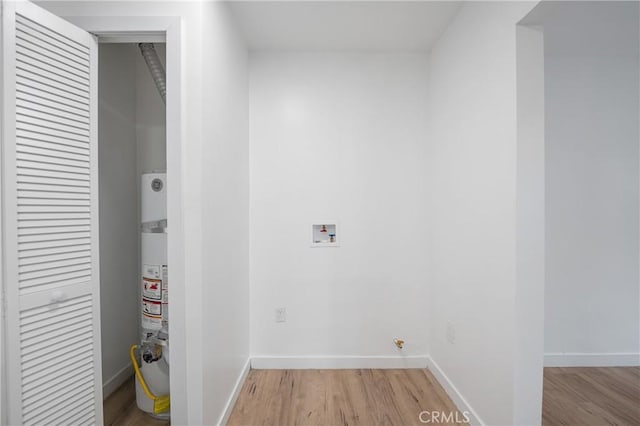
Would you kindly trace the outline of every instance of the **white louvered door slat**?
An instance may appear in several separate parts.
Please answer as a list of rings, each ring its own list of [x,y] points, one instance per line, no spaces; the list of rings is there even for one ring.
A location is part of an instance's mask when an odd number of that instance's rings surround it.
[[[3,4],[3,49],[5,53],[3,66],[4,110],[2,175],[5,243],[3,270],[6,286],[7,310],[8,424],[57,425],[102,424],[102,410],[99,309],[96,81],[97,75],[97,44],[92,36],[25,0]]]

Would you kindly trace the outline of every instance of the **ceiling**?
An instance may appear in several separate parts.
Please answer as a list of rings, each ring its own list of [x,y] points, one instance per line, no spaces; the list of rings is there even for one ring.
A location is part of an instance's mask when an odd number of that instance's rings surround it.
[[[456,1],[267,1],[234,1],[229,4],[250,50],[308,50],[315,51],[332,50],[427,51],[437,40],[456,13],[461,3]]]

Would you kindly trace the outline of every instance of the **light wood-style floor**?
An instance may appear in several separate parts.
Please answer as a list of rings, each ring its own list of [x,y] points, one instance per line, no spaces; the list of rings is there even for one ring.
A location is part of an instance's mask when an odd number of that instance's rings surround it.
[[[228,422],[228,426],[289,425],[418,425],[420,411],[457,412],[455,406],[428,370],[410,370],[251,370],[246,380]],[[545,368],[544,381],[543,426],[600,426],[605,425],[640,426],[640,367],[608,367],[604,368]],[[168,422],[156,420],[136,408],[134,382],[131,378],[104,402],[104,425],[116,425],[167,426]],[[458,419],[463,419],[462,414],[458,412]]]
[[[419,416],[422,411],[457,413],[459,421],[463,421],[463,414],[458,411],[443,389],[427,369],[379,370],[364,369],[360,370],[250,370],[228,422],[228,426],[247,426],[270,425],[276,426],[299,425],[323,425],[327,426],[348,425],[421,425]],[[457,423],[452,423],[438,423],[442,425]]]
[[[640,425],[640,367],[611,367],[601,368],[591,367],[587,368],[576,367],[572,368],[544,368],[543,425],[548,426],[566,425],[597,426],[607,425],[634,426]]]
[[[137,408],[135,400],[135,383],[133,376],[105,400],[103,405],[104,417],[104,426],[167,426],[170,422],[155,419]]]

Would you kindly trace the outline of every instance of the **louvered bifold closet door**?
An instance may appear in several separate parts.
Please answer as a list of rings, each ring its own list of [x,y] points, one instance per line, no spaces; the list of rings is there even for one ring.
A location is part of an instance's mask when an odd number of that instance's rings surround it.
[[[4,274],[7,302],[7,363],[9,424],[56,425],[102,424],[99,310],[96,84],[97,70],[97,46],[94,37],[29,2],[5,3],[3,14],[3,44],[5,55],[3,67],[4,106],[3,147]]]

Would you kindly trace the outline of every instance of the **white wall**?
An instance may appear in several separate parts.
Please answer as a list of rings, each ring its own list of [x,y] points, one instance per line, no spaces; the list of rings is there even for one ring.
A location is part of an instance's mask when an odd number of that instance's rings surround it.
[[[551,5],[544,21],[545,43],[546,117],[546,246],[545,349],[548,365],[581,365],[640,364],[640,324],[638,244],[639,142],[639,19],[637,2],[587,2]]]
[[[199,166],[202,170],[200,182],[202,197],[202,249],[203,315],[203,366],[202,377],[205,397],[204,424],[212,424],[223,420],[221,416],[230,413],[232,405],[229,399],[244,368],[248,366],[249,352],[249,128],[248,55],[241,36],[237,32],[227,4],[219,2],[204,2],[203,7],[203,98],[203,146]]]
[[[428,315],[426,269],[425,143],[427,55],[412,54],[306,53],[256,53],[251,54],[251,349],[257,365],[287,367],[393,366],[407,365],[401,360],[390,361],[386,358],[406,355],[423,356],[418,362],[426,366],[427,344],[424,330]],[[311,248],[311,225],[313,220],[338,220],[339,248]],[[287,309],[287,323],[276,323],[274,310],[282,306]],[[392,341],[395,336],[406,339],[405,351],[399,353]],[[386,357],[366,361],[367,357]]]
[[[516,333],[525,332],[516,328],[516,154],[516,23],[533,7],[532,3],[477,2],[465,4],[431,52],[429,81],[430,147],[432,235],[431,242],[432,269],[430,354],[433,369],[459,401],[475,412],[475,421],[493,425],[520,423],[524,420],[514,408],[515,355]],[[530,390],[532,398],[538,398],[542,390],[532,386]],[[524,423],[535,423],[535,418]]]
[[[139,284],[138,219],[138,191],[136,167],[136,90],[135,47],[130,45],[100,44],[99,49],[99,144],[100,244],[100,289],[102,356],[103,369],[102,373],[105,397],[133,372],[127,349],[138,340],[139,304],[137,297]]]
[[[537,25],[525,26],[521,20],[517,28],[517,108],[516,241],[516,267],[515,322],[516,328],[514,362],[514,425],[537,424],[542,423],[544,328],[544,262],[545,258],[544,155],[544,51],[543,29]]]
[[[6,406],[7,382],[6,378],[7,376],[5,350],[5,309],[4,307],[6,302],[4,289],[6,284],[4,278],[4,253],[0,243],[0,274],[0,424],[6,424]],[[3,100],[5,95],[4,80],[4,66],[0,70],[0,95]],[[3,136],[5,134],[4,123],[4,111],[0,120],[0,131]],[[0,47],[0,61],[5,64],[5,54],[2,46]],[[4,212],[4,204],[1,196],[0,199],[0,212]],[[4,16],[4,10],[5,4],[3,1],[0,5],[0,12]],[[0,225],[0,232],[4,235],[4,225]],[[3,179],[0,175],[0,185],[4,186]],[[4,144],[3,139],[0,142]]]

